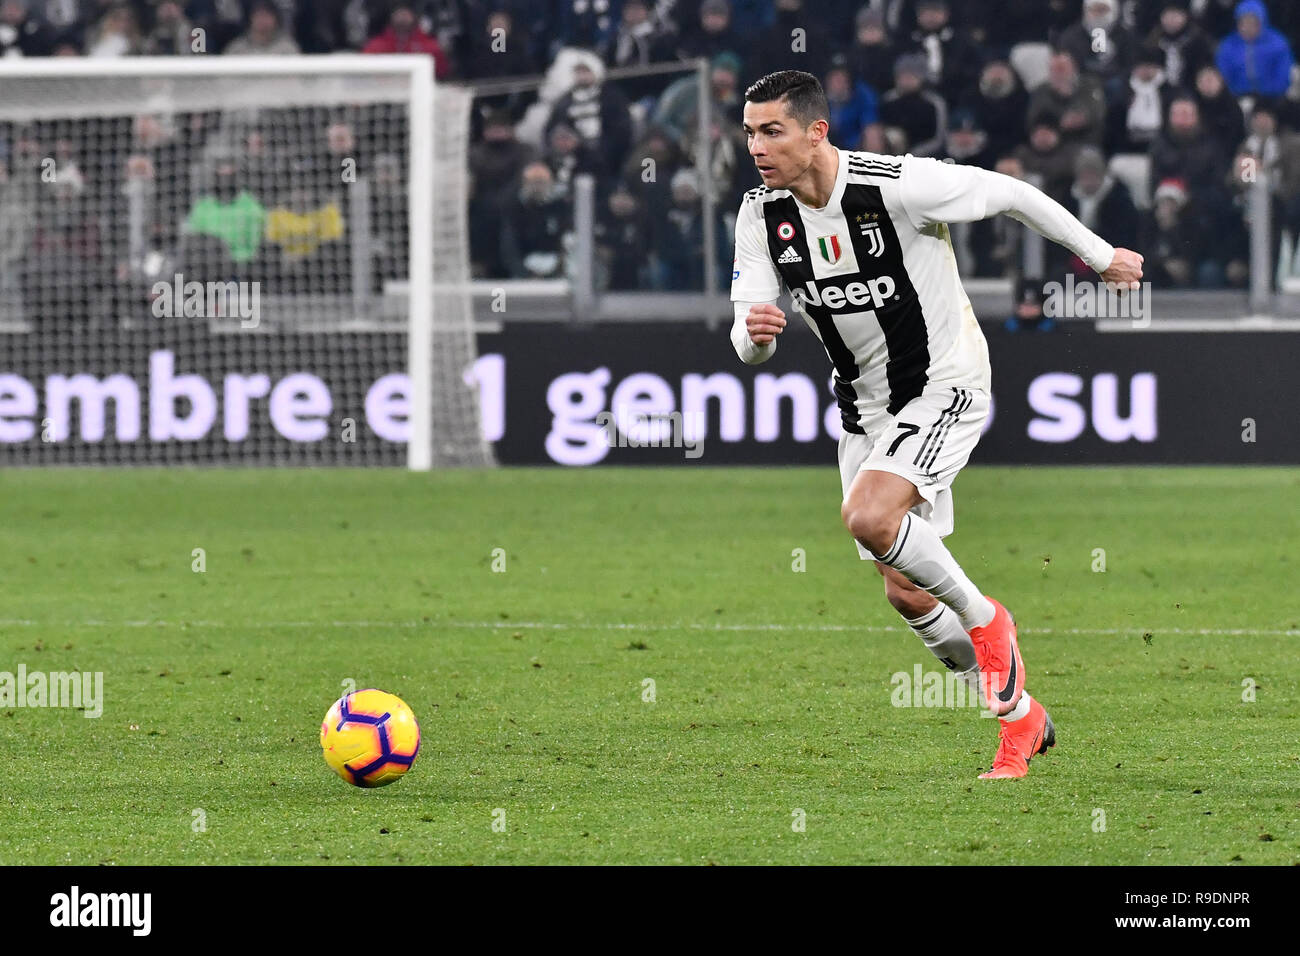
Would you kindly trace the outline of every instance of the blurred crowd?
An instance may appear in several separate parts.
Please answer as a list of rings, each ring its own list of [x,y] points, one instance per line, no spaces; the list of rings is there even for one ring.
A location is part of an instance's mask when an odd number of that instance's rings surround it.
[[[1285,0],[561,0],[0,0],[0,56],[277,55],[347,51],[427,53],[440,80],[480,84],[471,151],[470,251],[475,276],[550,278],[571,274],[576,176],[590,172],[596,184],[598,284],[605,289],[702,290],[708,256],[724,289],[730,274],[732,226],[742,192],[758,183],[740,126],[745,88],[762,74],[781,69],[805,69],[821,78],[831,103],[831,141],[842,147],[954,159],[1033,181],[1111,242],[1143,251],[1149,279],[1166,287],[1242,287],[1248,281],[1248,187],[1256,168],[1269,171],[1275,245],[1300,230],[1300,85],[1293,52],[1300,41],[1300,4]],[[333,275],[342,292],[351,279],[343,250],[356,227],[336,173],[339,161],[350,156],[371,184],[367,241],[388,254],[375,279],[399,271],[404,218],[402,119],[353,111],[270,111],[257,115],[145,115],[83,127],[0,124],[0,210],[11,223],[26,203],[51,203],[29,230],[11,229],[0,249],[0,267],[22,260],[29,290],[67,287],[39,273],[53,261],[84,263],[88,282],[114,284],[152,255],[154,268],[206,242],[211,256],[277,277]],[[968,242],[974,275],[1021,276],[1022,231],[1004,220],[975,224]],[[108,208],[139,182],[152,211],[143,244],[115,219],[58,211]],[[63,173],[42,196],[29,166],[57,153]],[[1088,271],[1064,251],[1050,246],[1045,274]],[[716,204],[715,247],[705,249],[704,189]],[[698,108],[707,96],[713,121],[702,144]],[[298,124],[295,152],[281,149],[286,124]],[[708,62],[705,89],[691,66],[699,57]]]
[[[742,192],[758,183],[740,126],[745,87],[768,71],[802,68],[819,76],[831,102],[831,141],[842,147],[930,156],[991,168],[1033,182],[1113,243],[1143,250],[1150,279],[1166,287],[1244,287],[1249,280],[1248,187],[1261,166],[1271,174],[1273,242],[1300,229],[1300,89],[1293,51],[1300,40],[1300,4],[1271,0],[869,0],[561,0],[533,36],[545,39],[510,62],[481,53],[465,60],[466,77],[496,78],[546,65],[546,79],[537,96],[485,97],[472,166],[479,178],[472,209],[474,263],[479,275],[542,276],[563,274],[572,220],[573,175],[590,171],[598,180],[600,283],[605,288],[700,289],[705,254],[716,255],[721,286],[729,275],[732,223]],[[966,243],[972,275],[1021,277],[1023,229],[1005,220],[974,225]],[[697,58],[708,58],[712,127],[704,151],[698,141],[696,76],[630,76],[623,70]],[[717,206],[717,249],[703,249],[700,156],[705,156]],[[498,5],[483,26],[515,35],[534,3],[509,12]],[[1084,263],[1049,245],[1044,272],[1090,275]]]

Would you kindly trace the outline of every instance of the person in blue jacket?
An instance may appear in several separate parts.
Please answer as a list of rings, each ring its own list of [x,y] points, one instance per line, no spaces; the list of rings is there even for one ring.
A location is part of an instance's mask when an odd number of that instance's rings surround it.
[[[1270,26],[1266,6],[1261,0],[1243,0],[1235,9],[1237,31],[1224,38],[1219,45],[1216,57],[1217,63],[1229,89],[1236,96],[1253,95],[1271,97],[1284,95],[1289,85],[1294,58],[1288,42],[1280,32]]]

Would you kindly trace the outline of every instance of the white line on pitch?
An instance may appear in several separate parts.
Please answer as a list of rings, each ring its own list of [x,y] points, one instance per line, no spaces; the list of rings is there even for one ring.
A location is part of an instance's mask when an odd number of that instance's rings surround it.
[[[697,622],[657,623],[631,622],[598,623],[563,623],[528,621],[464,621],[448,620],[426,621],[281,621],[127,620],[119,621],[91,620],[50,623],[24,619],[0,619],[0,627],[19,627],[44,626],[52,628],[92,627],[97,628],[222,628],[265,629],[288,628],[417,628],[598,631],[660,631],[685,630],[705,632],[760,631],[789,632],[853,632],[884,633],[907,632],[907,628],[896,626],[814,624],[705,624]],[[1250,629],[1176,628],[1135,626],[1130,628],[1018,628],[1021,633],[1052,635],[1136,635],[1142,633],[1185,636],[1300,636],[1299,629]]]

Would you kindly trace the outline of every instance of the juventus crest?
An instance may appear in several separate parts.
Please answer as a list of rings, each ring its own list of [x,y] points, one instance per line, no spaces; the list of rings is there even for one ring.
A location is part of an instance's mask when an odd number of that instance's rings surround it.
[[[857,226],[861,235],[868,240],[867,253],[874,257],[879,257],[885,252],[885,240],[877,217],[879,213],[864,213],[856,216]]]

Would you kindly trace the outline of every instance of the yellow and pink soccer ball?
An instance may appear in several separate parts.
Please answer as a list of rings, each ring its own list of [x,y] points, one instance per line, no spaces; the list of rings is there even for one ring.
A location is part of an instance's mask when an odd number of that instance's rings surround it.
[[[410,768],[418,754],[420,743],[420,727],[410,707],[396,696],[376,689],[366,689],[347,694],[331,706],[321,726],[320,740],[326,763],[343,779],[356,786],[370,788],[386,786],[401,778]]]

